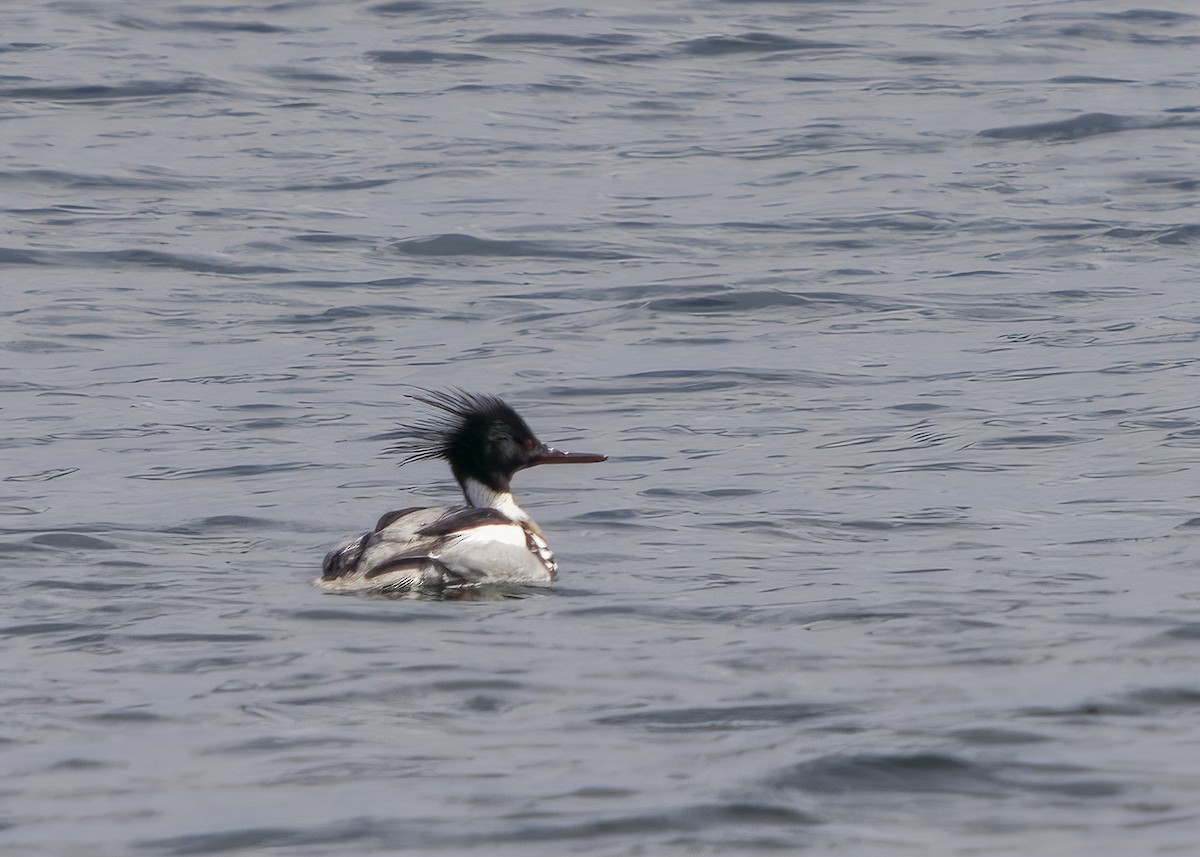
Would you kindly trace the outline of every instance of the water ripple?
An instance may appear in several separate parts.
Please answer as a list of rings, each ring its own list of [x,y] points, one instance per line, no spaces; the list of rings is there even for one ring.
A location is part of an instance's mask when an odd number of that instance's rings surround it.
[[[849,48],[849,44],[816,40],[797,39],[767,32],[749,32],[739,35],[723,35],[709,36],[683,42],[680,47],[684,53],[696,56],[719,56],[732,54],[835,50]]]
[[[1155,130],[1200,127],[1200,120],[1188,118],[1174,117],[1157,118],[1124,116],[1105,113],[1089,113],[1067,119],[1038,123],[992,128],[978,132],[978,136],[1002,140],[1047,141],[1075,140],[1098,135],[1134,130]]]
[[[443,234],[399,240],[392,245],[397,252],[407,255],[438,257],[520,257],[595,260],[627,259],[632,257],[619,251],[607,249],[595,249],[560,241],[502,240],[481,238],[465,234]]]
[[[197,94],[226,95],[229,88],[224,84],[212,79],[196,76],[191,76],[178,80],[134,80],[119,84],[87,84],[46,86],[0,87],[0,99],[15,101],[41,101],[67,103],[106,103],[132,100],[161,99],[172,96]]]
[[[369,52],[368,57],[376,62],[387,65],[420,65],[490,62],[493,58],[480,54],[461,52],[442,52],[423,50],[407,50],[401,51],[392,50]]]
[[[693,731],[732,730],[762,725],[775,726],[813,719],[847,711],[844,707],[811,703],[776,703],[772,704],[750,704],[717,708],[709,707],[639,711],[596,718],[595,723],[611,725],[635,725],[655,731]]]

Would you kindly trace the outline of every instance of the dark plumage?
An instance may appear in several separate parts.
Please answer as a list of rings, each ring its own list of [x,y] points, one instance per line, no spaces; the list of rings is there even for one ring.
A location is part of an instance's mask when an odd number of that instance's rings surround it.
[[[456,390],[445,392],[424,391],[410,398],[443,411],[447,416],[437,416],[415,423],[405,431],[408,439],[390,447],[388,451],[407,454],[401,463],[440,458],[448,462],[457,481],[462,484],[465,478],[474,478],[496,491],[507,491],[513,472],[537,463],[534,459],[542,446],[524,420],[509,406],[498,397]]]

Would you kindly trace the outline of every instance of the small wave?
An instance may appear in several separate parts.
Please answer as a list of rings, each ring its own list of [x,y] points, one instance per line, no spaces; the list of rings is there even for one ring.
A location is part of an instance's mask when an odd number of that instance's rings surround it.
[[[111,710],[86,716],[84,719],[95,722],[108,723],[142,723],[166,721],[168,718],[145,709],[136,707]]]
[[[1148,130],[1200,126],[1199,120],[1174,118],[1156,119],[1126,116],[1104,113],[1088,113],[1067,119],[1048,122],[991,128],[978,132],[977,136],[1001,140],[1046,141],[1074,140],[1094,136],[1132,130]]]
[[[1098,13],[1097,17],[1125,21],[1146,21],[1168,23],[1180,23],[1198,20],[1198,15],[1157,9],[1132,9],[1127,11],[1111,13]]]
[[[101,593],[112,592],[136,588],[140,590],[146,589],[149,585],[143,581],[132,583],[80,580],[63,580],[51,578],[40,578],[42,579],[31,580],[23,586],[27,588]],[[130,563],[127,565],[137,565],[134,563]]]
[[[31,474],[15,475],[4,477],[3,481],[8,482],[41,482],[48,481],[73,474],[79,471],[79,468],[71,467],[69,468],[58,468],[41,471]]]
[[[739,312],[790,306],[795,307],[811,305],[812,301],[799,295],[775,290],[768,291],[749,291],[731,292],[715,295],[700,295],[685,297],[656,299],[640,305],[655,311],[706,314],[713,313]]]
[[[673,709],[661,709],[602,716],[593,722],[604,725],[636,725],[659,731],[695,731],[734,730],[757,725],[780,725],[818,718],[846,710],[837,706],[815,703],[779,703],[775,704],[757,704],[723,707],[704,707]]]
[[[96,351],[100,349],[45,340],[27,339],[23,340],[0,343],[0,350],[18,353],[33,354],[66,353]]]
[[[237,33],[276,34],[289,32],[287,28],[256,21],[236,21],[209,19],[175,21],[168,25],[170,29],[199,32],[218,33]]]
[[[1143,688],[1113,696],[1060,707],[1031,707],[1020,710],[1022,716],[1042,718],[1091,719],[1101,717],[1152,717],[1165,715],[1168,709],[1187,708],[1200,709],[1200,686],[1167,686]],[[1165,632],[1165,637],[1190,641],[1200,638],[1200,625],[1183,625]]]
[[[365,319],[376,319],[393,318],[400,316],[428,314],[434,310],[428,308],[408,306],[380,306],[352,306],[334,307],[319,313],[299,314],[262,320],[261,324],[274,326],[282,324],[303,325],[317,325]]]
[[[717,499],[739,498],[770,493],[768,489],[759,490],[755,489],[725,488],[709,490],[687,490],[663,487],[654,487],[638,492],[639,496],[655,498],[656,497],[694,499],[702,497]]]
[[[119,84],[90,84],[13,87],[0,88],[0,99],[19,101],[73,102],[85,102],[89,103],[149,99],[195,94],[227,94],[225,86],[209,79],[197,76],[193,76],[174,81],[140,80],[129,81]]]
[[[655,299],[642,303],[630,303],[628,307],[643,306],[654,311],[701,314],[752,311],[785,307],[804,308],[804,316],[870,312],[892,312],[907,308],[909,304],[871,295],[833,292],[792,292],[776,289],[761,290],[733,290]]]
[[[1005,745],[1014,745],[1045,742],[1052,739],[1035,733],[1011,729],[982,727],[961,729],[951,733],[953,737],[965,743],[988,746]]]
[[[894,56],[893,61],[906,65],[925,66],[948,66],[964,64],[977,59],[966,54],[926,53],[919,54],[906,54]],[[941,80],[933,81],[922,78],[917,79],[928,85],[947,86],[946,82]]]
[[[665,394],[682,394],[760,386],[764,384],[778,384],[790,386],[823,387],[835,385],[832,377],[796,370],[789,372],[730,368],[725,370],[691,369],[670,369],[626,374],[612,378],[603,385],[594,387],[578,386],[574,387],[558,386],[551,389],[552,394],[558,396],[606,396],[642,393]]]
[[[182,632],[168,632],[153,634],[134,634],[126,635],[126,639],[137,641],[160,643],[177,643],[210,642],[224,644],[242,642],[259,642],[271,639],[264,635],[249,633],[204,633]]]
[[[1068,434],[1021,434],[994,438],[979,441],[969,444],[967,448],[992,449],[1033,449],[1091,442],[1097,438]]]
[[[297,380],[298,375],[287,373],[244,373],[236,375],[210,375],[187,377],[179,377],[164,379],[170,383],[221,384],[267,384]]]
[[[958,526],[972,526],[974,522],[959,509],[927,509],[907,515],[900,515],[887,519],[854,519],[836,523],[838,528],[867,531],[881,531],[953,527]]]
[[[285,191],[339,191],[371,189],[388,185],[394,183],[395,179],[372,179],[354,175],[333,177],[323,181],[300,182],[291,184],[282,185],[277,189]]]
[[[192,523],[174,526],[164,529],[164,533],[191,535],[200,535],[211,534],[213,530],[219,529],[250,530],[274,530],[279,526],[277,522],[268,519],[237,515],[218,515],[200,519]]]
[[[0,265],[13,265],[28,266],[45,264],[44,260],[35,252],[21,250],[10,248],[0,248]]]
[[[1188,367],[1197,362],[1197,358],[1188,358],[1165,361],[1129,362],[1124,362],[1105,367],[1099,370],[1100,374],[1111,375],[1122,375],[1147,374],[1173,370]]]
[[[1125,227],[1116,227],[1108,230],[1103,234],[1109,237],[1126,239],[1145,240],[1164,245],[1182,245],[1195,243],[1200,241],[1200,224],[1181,224],[1172,226],[1153,229],[1136,229]]]
[[[840,49],[850,47],[848,44],[822,41],[797,39],[764,32],[751,32],[739,35],[716,35],[689,40],[679,44],[684,53],[694,56],[714,56],[749,53],[765,53]]]
[[[124,767],[124,763],[117,763],[76,757],[62,760],[49,766],[48,770],[59,771],[70,771],[119,770]]]
[[[1185,708],[1200,709],[1200,685],[1191,687],[1161,687],[1141,689],[1127,694],[1127,698],[1131,701],[1146,704],[1149,713],[1154,713],[1166,708]]]
[[[323,232],[314,232],[289,236],[287,240],[299,243],[325,246],[330,245],[341,245],[364,244],[368,243],[367,239],[360,236]],[[322,285],[319,283],[300,283],[297,285]],[[336,285],[344,285],[340,283]]]
[[[372,60],[382,64],[425,65],[449,63],[466,63],[491,62],[492,58],[479,54],[456,52],[439,52],[424,50],[408,50],[402,51],[370,51],[367,56]]]
[[[66,267],[118,267],[165,268],[196,273],[208,273],[234,275],[243,275],[269,273],[289,273],[288,269],[266,265],[240,264],[153,250],[137,249],[102,251],[57,251],[19,250],[0,248],[0,263],[19,265],[46,265]]]
[[[1021,716],[1035,718],[1052,718],[1083,722],[1100,717],[1125,716],[1134,716],[1147,713],[1145,706],[1120,698],[1113,698],[1079,703],[1074,705],[1052,707],[1048,706],[1031,706],[1018,710]]]
[[[102,539],[77,533],[61,532],[38,535],[31,538],[30,542],[39,546],[66,549],[106,550],[118,548],[115,543]]]
[[[501,33],[480,37],[474,41],[478,44],[513,45],[528,46],[600,47],[626,45],[638,41],[637,37],[626,34],[615,34],[580,36],[557,33]]]
[[[586,248],[564,242],[548,241],[487,239],[465,234],[447,233],[443,234],[402,239],[392,245],[396,251],[408,255],[438,257],[478,256],[491,257],[523,257],[591,260],[626,259],[634,258],[627,254],[613,250]]]
[[[300,462],[285,462],[287,463],[256,465],[234,465],[223,467],[193,470],[165,467],[156,467],[145,473],[131,475],[127,478],[150,481],[166,481],[199,478],[215,478],[219,479],[263,476],[269,474],[306,470],[319,467],[315,464]]]
[[[332,748],[350,747],[358,743],[356,740],[338,736],[310,735],[266,735],[212,748],[202,751],[204,755],[256,753],[272,753],[295,750],[327,747]]]
[[[1131,79],[1125,79],[1101,77],[1082,75],[1068,75],[1049,79],[1049,83],[1076,84],[1130,84],[1137,82]]]
[[[1130,127],[1130,118],[1104,113],[1090,113],[1068,119],[1048,122],[992,128],[978,132],[977,136],[1005,140],[1066,140],[1117,132]]]
[[[409,614],[392,611],[377,611],[358,609],[316,608],[291,611],[277,611],[281,615],[291,619],[303,621],[340,622],[400,624],[423,621],[446,622],[447,616],[428,614]]]
[[[53,49],[58,46],[46,43],[32,42],[11,42],[6,44],[0,44],[0,54],[12,52],[22,52]]]
[[[393,0],[393,2],[388,2],[369,7],[369,11],[383,15],[399,15],[431,11],[435,9],[444,9],[446,5],[440,2],[435,5],[421,0]]]
[[[577,842],[578,848],[591,851],[606,837],[633,836],[642,838],[726,828],[756,831],[756,844],[778,851],[794,846],[795,828],[819,824],[822,820],[808,813],[766,802],[728,802],[712,804],[687,805],[659,812],[594,817],[575,822],[555,823],[536,813],[517,825],[472,832],[460,825],[418,826],[396,820],[361,817],[312,826],[242,828],[190,834],[137,842],[137,848],[174,856],[281,849],[288,852],[307,851],[318,845],[323,852],[347,853],[364,851],[394,853],[416,849],[425,853],[446,848],[480,850],[484,853],[495,852],[497,843]],[[764,831],[775,827],[783,837],[766,842]]]
[[[489,837],[483,841],[533,842],[577,840],[581,843],[594,843],[598,837],[623,835],[643,837],[660,835],[666,832],[691,833],[729,826],[760,831],[769,825],[787,828],[819,824],[822,820],[808,813],[763,802],[733,802],[718,804],[691,805],[660,812],[605,817],[568,824],[535,824]],[[771,850],[794,846],[794,840],[790,838],[770,843]]]
[[[1156,189],[1164,187],[1190,192],[1200,189],[1200,179],[1193,174],[1181,171],[1150,171],[1131,174],[1133,180]]]
[[[0,637],[15,636],[37,636],[45,634],[56,634],[66,632],[76,633],[82,631],[93,630],[96,626],[72,622],[37,622],[4,627],[0,628]]]
[[[786,768],[766,781],[769,787],[821,794],[843,794],[869,792],[907,794],[915,793],[940,794],[981,798],[993,798],[1018,792],[1047,793],[1082,799],[1111,797],[1125,791],[1121,783],[1088,777],[1089,769],[1072,766],[1019,763],[990,763],[976,762],[948,754],[926,752],[907,754],[832,754]]]
[[[818,217],[808,221],[725,221],[718,224],[721,228],[755,232],[811,233],[835,235],[847,233],[860,233],[869,230],[904,233],[942,233],[960,230],[964,224],[933,212],[918,210],[897,211],[853,217]],[[870,276],[878,272],[863,269],[862,274]]]
[[[265,73],[279,80],[296,82],[308,84],[334,83],[338,84],[353,83],[355,79],[348,75],[284,66],[278,66],[264,69]]]
[[[828,794],[856,792],[924,792],[984,795],[998,795],[1005,790],[993,771],[985,767],[954,756],[935,753],[909,754],[833,754],[794,765],[779,772],[768,780],[768,785],[778,788]]]
[[[1168,640],[1174,641],[1179,640],[1190,642],[1193,641],[1200,641],[1200,622],[1175,626],[1161,635]],[[1194,525],[1190,520],[1185,526],[1200,526],[1200,518],[1197,518]]]
[[[629,509],[611,509],[580,513],[569,518],[570,522],[611,529],[640,530],[661,530],[662,528],[646,523],[642,520],[645,516],[639,510]]]
[[[0,181],[7,183],[46,185],[69,189],[116,188],[165,190],[188,190],[202,186],[202,182],[187,180],[160,174],[154,174],[146,178],[117,175],[92,175],[53,169],[40,168],[25,170],[0,171]],[[101,211],[92,207],[80,205],[65,205],[46,208],[44,212],[58,216],[82,216]]]
[[[168,855],[190,855],[240,851],[270,847],[296,847],[317,842],[327,845],[331,843],[328,833],[313,832],[306,836],[302,830],[294,828],[244,828],[210,833],[188,834],[163,839],[149,840],[137,843],[139,847]],[[337,844],[352,841],[358,838],[348,834],[332,841]]]

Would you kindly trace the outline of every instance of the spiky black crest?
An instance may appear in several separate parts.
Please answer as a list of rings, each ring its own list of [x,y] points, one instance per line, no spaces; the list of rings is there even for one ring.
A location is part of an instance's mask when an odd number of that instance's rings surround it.
[[[387,450],[407,455],[400,463],[441,458],[447,461],[459,482],[470,477],[496,490],[506,490],[512,473],[528,464],[542,446],[526,423],[514,410],[498,397],[484,394],[474,394],[458,389],[439,391],[420,389],[419,394],[409,394],[409,398],[438,409],[445,413],[413,424],[403,430],[404,440]]]

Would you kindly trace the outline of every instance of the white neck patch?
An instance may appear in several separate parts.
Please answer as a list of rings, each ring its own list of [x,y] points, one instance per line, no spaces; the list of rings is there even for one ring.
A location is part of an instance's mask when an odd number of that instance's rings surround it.
[[[462,485],[465,497],[470,506],[492,508],[500,512],[510,519],[516,521],[529,521],[530,517],[516,502],[510,491],[499,492],[473,479],[467,478]]]

